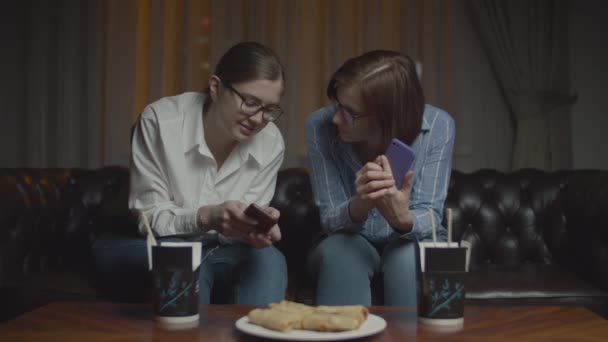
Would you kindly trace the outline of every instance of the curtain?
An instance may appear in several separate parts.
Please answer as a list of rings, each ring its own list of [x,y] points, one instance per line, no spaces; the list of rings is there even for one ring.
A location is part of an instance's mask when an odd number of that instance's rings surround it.
[[[102,124],[101,116],[100,85],[101,71],[98,52],[100,12],[93,1],[61,0],[52,2],[39,0],[5,2],[2,33],[6,35],[3,53],[3,87],[9,86],[8,91],[2,91],[2,115],[11,119],[4,120],[1,132],[3,150],[1,161],[2,167],[47,167],[99,165],[103,149],[99,144]]]
[[[210,64],[214,64],[224,51],[232,45],[243,40],[256,40],[272,47],[286,66],[286,90],[284,102],[286,113],[277,123],[282,131],[287,144],[285,166],[301,165],[305,162],[304,123],[310,113],[328,103],[324,92],[330,76],[346,59],[373,49],[390,49],[402,51],[424,65],[423,84],[428,101],[451,112],[452,106],[452,45],[451,1],[393,0],[335,0],[331,1],[319,0],[212,0]]]
[[[325,89],[330,74],[348,58],[372,49],[395,49],[407,54],[424,65],[423,84],[428,102],[447,110],[457,119],[452,102],[453,39],[452,2],[437,0],[332,0],[96,0],[16,1],[7,3],[6,11],[14,14],[14,21],[3,21],[5,35],[14,32],[2,67],[7,77],[3,115],[10,114],[0,130],[3,148],[2,166],[57,167],[77,167],[93,168],[105,165],[128,165],[130,153],[129,137],[132,124],[146,104],[165,96],[204,89],[214,64],[226,49],[239,41],[254,40],[267,44],[275,50],[286,66],[287,80],[283,104],[287,113],[277,122],[285,138],[287,147],[284,167],[305,164],[304,123],[309,113],[326,104]]]
[[[511,111],[515,129],[515,135],[512,162],[512,169],[535,168],[550,170],[571,167],[572,153],[569,108],[576,100],[576,96],[567,93],[567,40],[565,2],[557,0],[508,1],[494,0],[470,0],[471,14]]]

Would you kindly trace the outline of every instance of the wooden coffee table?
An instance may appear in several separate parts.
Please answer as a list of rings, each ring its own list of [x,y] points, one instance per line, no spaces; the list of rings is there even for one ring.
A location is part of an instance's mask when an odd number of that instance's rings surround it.
[[[72,341],[85,342],[108,341],[259,341],[263,339],[244,334],[235,329],[235,321],[254,307],[238,305],[200,305],[200,324],[197,328],[181,331],[166,331],[155,326],[149,305],[143,304],[68,302],[56,302],[44,306],[11,321],[0,323],[0,341]],[[608,338],[608,321],[582,307],[570,306],[465,306],[465,325],[461,330],[448,332],[434,330],[418,324],[414,308],[373,306],[369,311],[387,320],[387,329],[380,333],[363,339],[363,341],[422,341],[442,339],[453,340],[495,341],[546,340],[575,341],[599,341]]]

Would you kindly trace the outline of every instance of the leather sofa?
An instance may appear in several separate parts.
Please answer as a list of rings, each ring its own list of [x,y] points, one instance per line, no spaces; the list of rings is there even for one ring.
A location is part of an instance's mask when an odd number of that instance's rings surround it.
[[[549,172],[522,170],[511,173],[503,173],[493,170],[481,170],[473,173],[452,172],[446,206],[453,209],[454,240],[467,240],[472,244],[471,269],[466,279],[466,303],[519,305],[556,304],[584,305],[608,318],[608,171],[594,170],[580,170]],[[101,233],[110,231],[137,236],[135,225],[127,204],[129,175],[127,167],[115,166],[95,170],[73,169],[0,169],[0,322],[54,300],[146,300],[141,291],[125,294],[124,287],[108,291],[108,283],[102,283],[96,273],[90,250],[92,244]],[[301,167],[280,170],[276,192],[271,204],[281,211],[280,225],[283,231],[283,239],[277,244],[286,256],[290,274],[288,299],[312,303],[313,284],[306,274],[304,263],[307,251],[321,236],[318,211],[314,204],[307,171]],[[381,304],[379,280],[373,280],[374,304]]]

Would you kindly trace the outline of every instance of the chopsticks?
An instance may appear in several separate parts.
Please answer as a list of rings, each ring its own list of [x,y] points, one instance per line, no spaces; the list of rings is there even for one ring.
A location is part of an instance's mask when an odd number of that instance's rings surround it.
[[[157,245],[157,242],[155,238],[153,233],[146,216],[143,212],[140,211],[140,215],[141,217],[147,232],[147,238],[151,245]]]
[[[450,247],[452,240],[452,210],[451,208],[447,208],[447,246]],[[436,229],[435,220],[432,208],[429,208],[429,214],[431,222],[433,243],[436,247],[437,241],[437,236]]]

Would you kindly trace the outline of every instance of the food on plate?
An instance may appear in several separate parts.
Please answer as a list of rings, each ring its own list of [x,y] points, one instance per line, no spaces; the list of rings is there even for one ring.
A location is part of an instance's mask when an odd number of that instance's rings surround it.
[[[299,314],[282,312],[277,310],[257,308],[249,312],[248,317],[249,321],[253,323],[269,329],[280,331],[287,331],[293,328],[300,328],[303,315]]]
[[[288,312],[296,313],[309,314],[315,311],[315,307],[299,303],[284,300],[279,303],[270,303],[269,306],[272,309]]]
[[[359,328],[367,318],[369,313],[367,307],[360,305],[332,306],[318,306],[316,307],[294,302],[284,300],[279,303],[273,303],[269,304],[269,308],[257,308],[251,311],[248,316],[250,322],[269,329],[285,332],[294,329],[300,329],[327,332],[333,332],[355,330]]]
[[[338,315],[352,317],[357,320],[358,324],[362,324],[367,318],[369,312],[367,307],[360,305],[350,305],[346,306],[319,306],[315,308],[315,311],[325,313]]]
[[[335,332],[353,330],[357,329],[360,325],[357,319],[353,317],[334,314],[315,312],[315,313],[304,316],[301,323],[302,329],[326,332]]]

